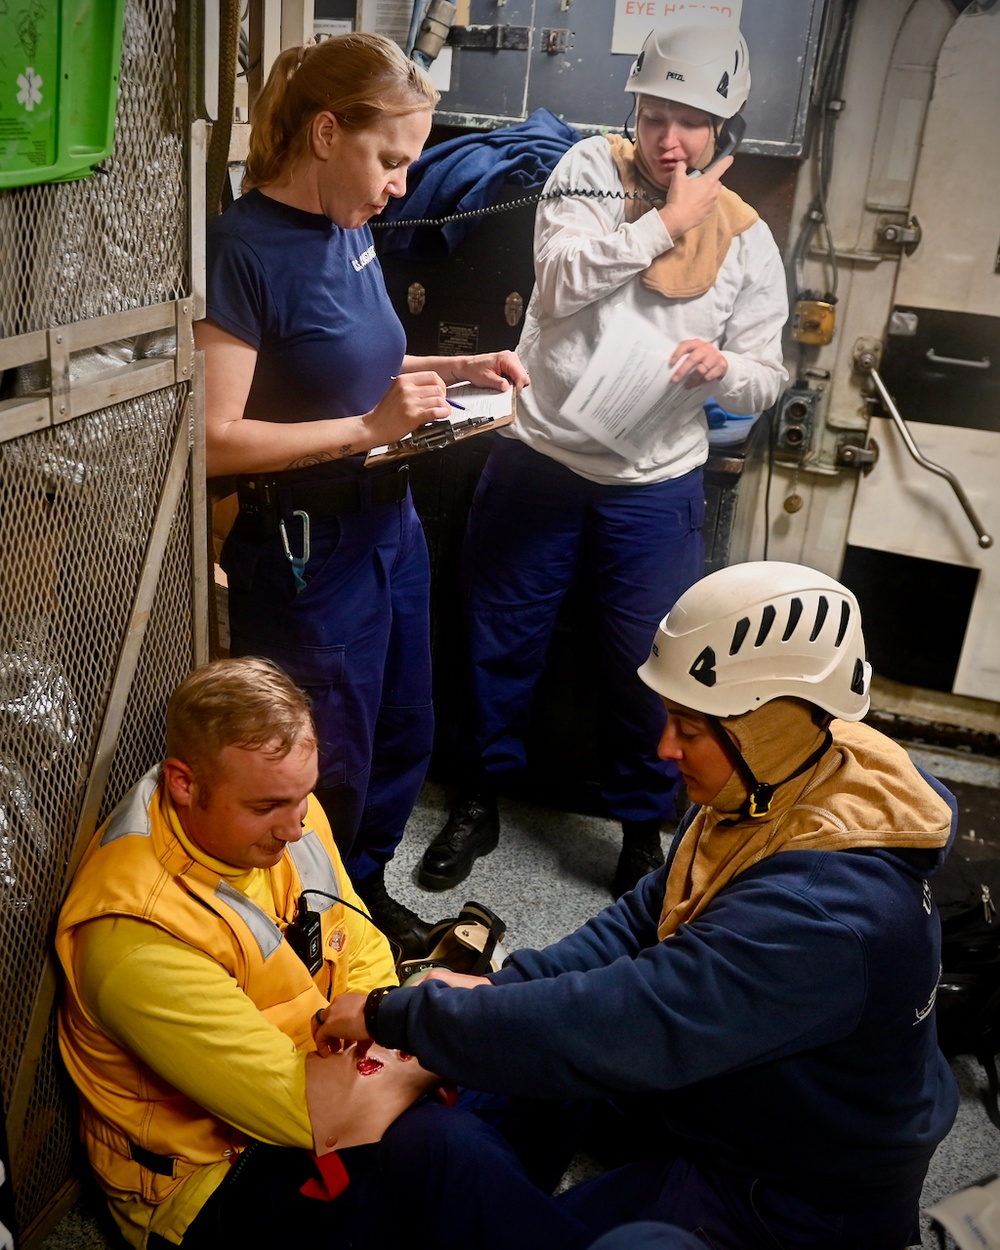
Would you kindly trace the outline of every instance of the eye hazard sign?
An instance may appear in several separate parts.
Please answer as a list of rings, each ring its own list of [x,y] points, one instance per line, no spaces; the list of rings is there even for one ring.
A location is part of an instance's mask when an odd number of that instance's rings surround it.
[[[667,26],[674,21],[688,22],[704,18],[705,22],[720,21],[732,22],[738,28],[743,0],[615,0],[614,20],[611,52],[633,55],[638,54],[646,37],[654,27]]]

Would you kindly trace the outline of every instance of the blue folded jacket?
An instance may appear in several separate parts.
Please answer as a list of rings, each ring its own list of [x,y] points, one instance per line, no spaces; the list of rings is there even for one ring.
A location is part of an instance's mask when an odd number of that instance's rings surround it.
[[[457,137],[430,148],[410,168],[406,195],[387,204],[384,220],[403,223],[420,218],[437,218],[493,205],[502,186],[510,183],[529,189],[542,186],[562,155],[581,138],[579,132],[546,109],[540,107],[523,122],[491,131]],[[445,260],[480,221],[476,218],[434,227],[407,227],[402,225],[379,232],[379,255],[418,260]]]

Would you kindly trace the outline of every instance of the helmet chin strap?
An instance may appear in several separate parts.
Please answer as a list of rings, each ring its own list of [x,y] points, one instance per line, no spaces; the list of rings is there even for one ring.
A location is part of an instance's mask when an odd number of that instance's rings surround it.
[[[626,139],[632,141],[632,135],[629,128],[629,124],[636,111],[636,104],[638,97],[633,94],[631,107],[623,125],[623,134]]]
[[[833,740],[830,731],[826,729],[822,743],[794,771],[781,781],[773,784],[758,780],[744,757],[726,731],[719,718],[705,714],[705,720],[726,756],[739,775],[747,791],[748,799],[741,810],[743,814],[752,818],[762,818],[768,816],[775,791],[813,766],[831,746]]]
[[[714,115],[710,115],[711,119],[711,127],[713,139],[711,152],[706,165],[711,163],[718,151],[722,129],[722,120]]]

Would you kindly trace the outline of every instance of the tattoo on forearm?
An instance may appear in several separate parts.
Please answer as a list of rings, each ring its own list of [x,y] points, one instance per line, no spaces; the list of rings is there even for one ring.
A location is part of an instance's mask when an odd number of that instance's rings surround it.
[[[302,467],[307,467],[328,462],[337,458],[338,455],[326,452],[317,452],[296,459],[290,462],[286,467],[288,469],[294,469]]]

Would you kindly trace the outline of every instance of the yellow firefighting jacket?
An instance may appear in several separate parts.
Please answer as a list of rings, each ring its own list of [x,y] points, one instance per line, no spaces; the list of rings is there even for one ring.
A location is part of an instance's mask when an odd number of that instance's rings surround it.
[[[302,835],[269,873],[278,923],[259,906],[193,856],[171,828],[168,800],[155,772],[140,780],[95,836],[77,872],[57,927],[56,948],[68,980],[59,1020],[60,1049],[80,1094],[81,1134],[95,1171],[109,1195],[134,1196],[154,1206],[164,1201],[199,1168],[230,1158],[246,1141],[239,1132],[190,1100],[106,1034],[85,1008],[75,977],[74,945],[81,924],[100,916],[130,916],[157,926],[210,957],[225,969],[265,1018],[287,1034],[297,1049],[312,1049],[311,1019],[316,1011],[348,986],[352,931],[365,920],[350,923],[348,909],[328,896],[342,897],[350,887],[322,809],[311,797]],[[320,914],[322,965],[313,977],[284,937],[284,923],[295,918],[299,896],[306,890],[309,909]]]

